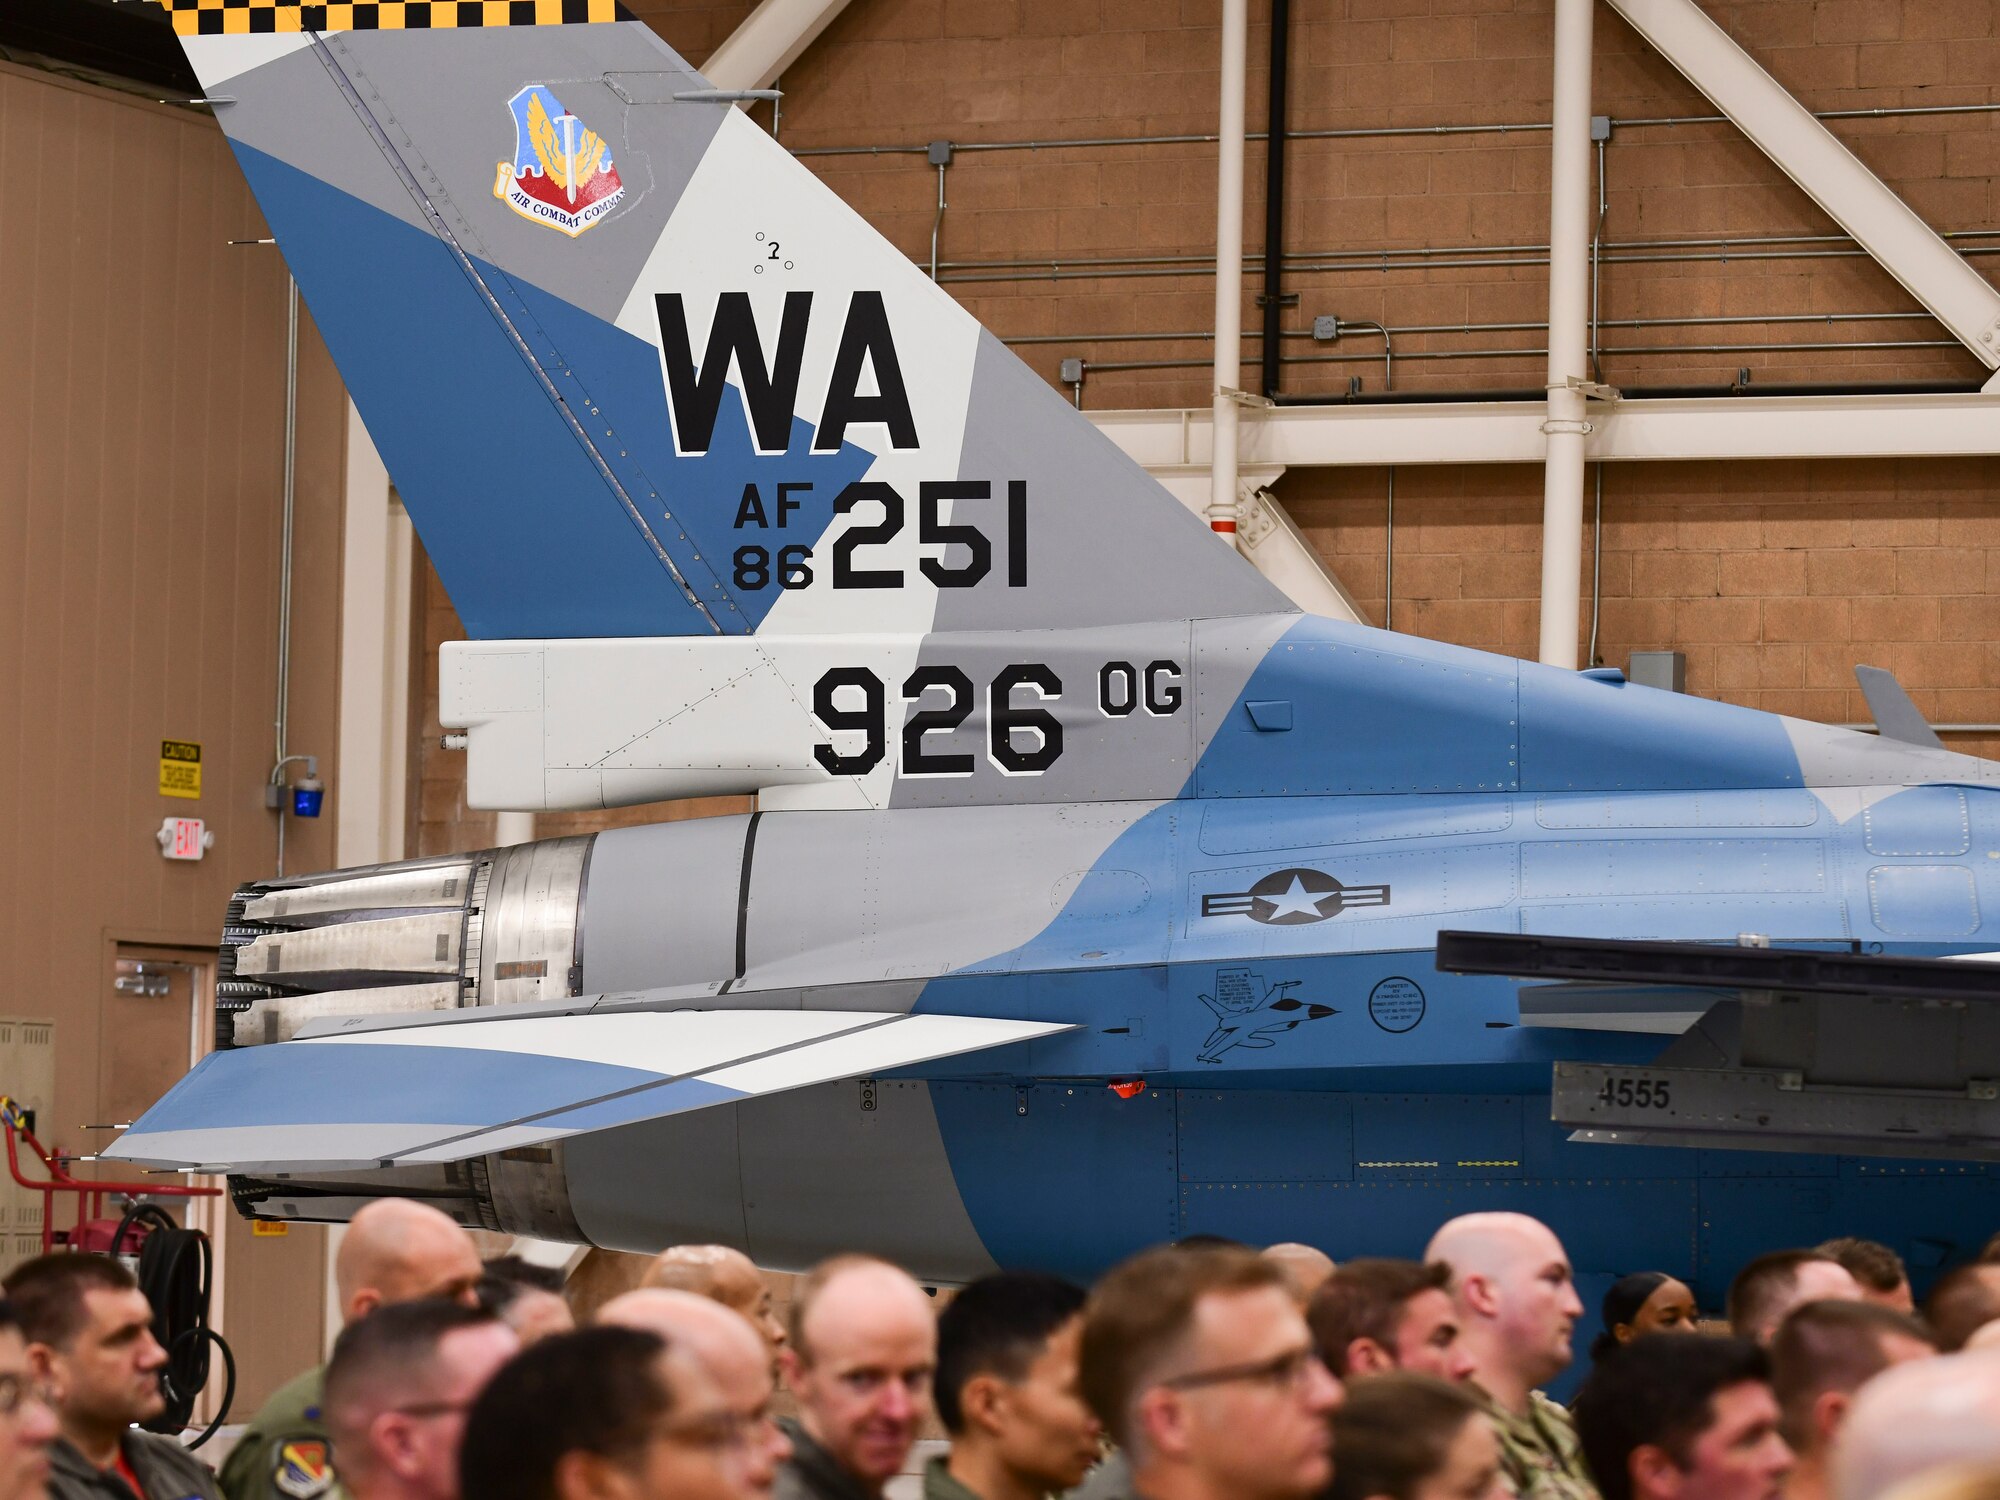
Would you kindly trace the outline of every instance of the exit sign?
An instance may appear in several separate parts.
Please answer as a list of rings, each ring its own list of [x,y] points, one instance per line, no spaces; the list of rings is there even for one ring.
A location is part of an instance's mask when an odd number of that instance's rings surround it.
[[[200,860],[208,847],[212,846],[214,838],[201,819],[170,817],[165,819],[155,836],[164,857],[171,860]]]

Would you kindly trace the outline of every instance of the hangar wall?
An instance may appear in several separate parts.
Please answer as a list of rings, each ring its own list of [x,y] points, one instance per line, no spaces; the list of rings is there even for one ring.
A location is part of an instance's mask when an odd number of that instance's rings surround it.
[[[261,800],[273,742],[286,343],[286,274],[274,250],[226,243],[266,233],[239,170],[207,117],[21,68],[0,64],[0,159],[14,164],[0,227],[0,322],[8,350],[0,438],[0,694],[14,717],[0,740],[0,796],[8,856],[0,865],[0,947],[9,957],[2,1012],[56,1020],[56,1094],[38,1123],[45,1141],[88,1152],[103,1139],[82,1131],[132,1090],[118,1068],[146,1062],[107,1038],[153,1025],[152,1004],[183,1007],[167,1038],[187,1039],[187,990],[142,1005],[112,990],[119,950],[206,963],[235,883],[274,866],[276,822]],[[292,747],[317,753],[333,786],[344,394],[309,320],[301,335]],[[226,1239],[228,1319],[261,1332],[238,1342],[245,1400],[255,1400],[313,1354],[318,1313],[301,1310],[318,1282],[323,1236],[251,1240],[248,1225],[233,1220]],[[201,743],[201,797],[191,801],[158,794],[161,740]],[[217,837],[201,862],[168,863],[152,837],[166,815],[202,817]],[[324,867],[334,858],[331,819],[290,829],[290,868]],[[186,1060],[160,1058],[170,1082]]]

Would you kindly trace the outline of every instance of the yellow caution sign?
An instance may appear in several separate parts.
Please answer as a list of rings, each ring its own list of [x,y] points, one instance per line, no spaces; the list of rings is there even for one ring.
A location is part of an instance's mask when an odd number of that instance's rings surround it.
[[[289,1232],[289,1223],[282,1221],[253,1220],[251,1226],[253,1237],[287,1237]]]
[[[199,742],[163,740],[161,744],[158,787],[160,795],[197,800],[201,794],[201,770],[202,748]]]

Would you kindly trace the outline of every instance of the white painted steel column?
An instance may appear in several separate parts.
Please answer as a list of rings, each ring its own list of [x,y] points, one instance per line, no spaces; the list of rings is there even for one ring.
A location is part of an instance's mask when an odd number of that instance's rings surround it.
[[[532,812],[512,811],[503,811],[496,814],[495,837],[495,847],[533,842],[536,836],[535,816]]]
[[[337,785],[333,799],[336,863],[347,867],[403,858],[403,786],[407,748],[407,658],[411,608],[407,551],[400,545],[408,524],[392,501],[389,475],[352,402],[348,403],[343,531]]]
[[[763,0],[708,57],[700,71],[710,84],[724,90],[769,88],[845,7],[847,0]]]
[[[1241,382],[1242,239],[1248,0],[1223,0],[1221,25],[1220,92],[1212,461],[1207,515],[1211,528],[1235,546],[1238,526],[1238,426],[1240,407],[1233,394]]]
[[[1589,426],[1585,396],[1574,383],[1588,380],[1587,353],[1591,203],[1590,116],[1593,0],[1556,0],[1555,25],[1547,414],[1542,429],[1545,436],[1545,486],[1539,646],[1540,662],[1572,669],[1577,666],[1580,615],[1585,449]]]

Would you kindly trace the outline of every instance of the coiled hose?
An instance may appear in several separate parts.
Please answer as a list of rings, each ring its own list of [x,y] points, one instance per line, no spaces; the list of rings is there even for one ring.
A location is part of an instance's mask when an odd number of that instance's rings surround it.
[[[129,1208],[114,1234],[110,1254],[119,1255],[129,1232],[144,1224],[148,1229],[139,1245],[137,1279],[153,1313],[153,1333],[169,1357],[161,1375],[166,1407],[159,1416],[142,1424],[149,1431],[178,1437],[185,1430],[195,1403],[209,1378],[211,1345],[221,1354],[226,1378],[216,1417],[186,1446],[199,1449],[224,1424],[234,1399],[237,1374],[232,1350],[208,1324],[214,1259],[207,1235],[198,1230],[181,1228],[159,1204],[140,1202]]]

